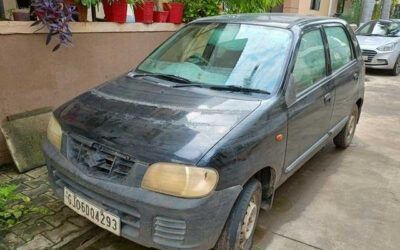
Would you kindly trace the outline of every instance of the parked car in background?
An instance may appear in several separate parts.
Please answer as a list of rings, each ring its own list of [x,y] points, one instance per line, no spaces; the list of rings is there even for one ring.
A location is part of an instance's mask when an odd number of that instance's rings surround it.
[[[214,17],[197,20],[184,27],[159,47],[134,70],[84,93],[58,108],[51,119],[43,149],[47,162],[50,181],[56,194],[72,209],[101,227],[146,246],[164,249],[240,249],[247,250],[251,248],[260,208],[268,209],[272,206],[275,190],[332,139],[338,147],[347,148],[351,142],[360,116],[364,95],[364,67],[360,49],[353,31],[341,19],[269,14],[248,14]]]
[[[390,70],[392,75],[398,75],[400,72],[400,22],[396,20],[375,20],[364,24],[356,31],[356,35],[362,50],[362,54],[367,68],[385,69]]]

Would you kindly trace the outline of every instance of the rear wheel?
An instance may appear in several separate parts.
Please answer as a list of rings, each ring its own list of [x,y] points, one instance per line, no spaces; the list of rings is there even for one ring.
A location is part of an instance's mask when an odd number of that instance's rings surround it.
[[[218,250],[247,250],[251,249],[253,242],[253,237],[256,226],[261,203],[261,195],[262,191],[260,182],[255,179],[251,179],[244,187],[235,204],[227,221],[223,231],[215,247]]]
[[[396,76],[400,74],[400,55],[397,59],[393,69],[391,71],[391,75]]]
[[[338,147],[343,148],[347,148],[350,144],[354,136],[358,118],[358,114],[359,110],[357,105],[354,105],[354,107],[350,116],[345,126],[341,131],[334,139],[334,144]]]

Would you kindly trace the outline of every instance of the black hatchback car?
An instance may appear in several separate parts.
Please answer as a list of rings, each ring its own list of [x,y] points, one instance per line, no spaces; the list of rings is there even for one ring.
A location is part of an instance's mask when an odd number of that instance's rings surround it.
[[[260,207],[268,210],[272,204],[275,190],[331,139],[338,147],[347,148],[352,140],[362,107],[364,92],[364,66],[358,43],[351,29],[341,19],[282,15],[247,14],[212,17],[198,20],[187,25],[160,46],[134,70],[84,93],[56,109],[48,127],[48,136],[43,145],[49,171],[49,177],[55,192],[73,210],[105,229],[146,246],[164,249],[250,249]]]

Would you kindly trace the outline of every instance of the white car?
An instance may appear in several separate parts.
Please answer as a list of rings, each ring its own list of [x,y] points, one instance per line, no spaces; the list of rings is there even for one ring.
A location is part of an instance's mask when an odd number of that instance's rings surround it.
[[[396,20],[376,20],[365,23],[356,31],[356,35],[362,50],[363,59],[364,59],[366,68],[389,69],[392,75],[398,75],[400,71],[400,22]]]

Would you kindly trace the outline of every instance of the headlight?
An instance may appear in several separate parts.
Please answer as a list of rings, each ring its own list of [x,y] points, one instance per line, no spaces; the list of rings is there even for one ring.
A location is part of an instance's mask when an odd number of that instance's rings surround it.
[[[51,115],[47,130],[47,137],[50,142],[59,150],[61,149],[62,132],[61,127],[53,115]]]
[[[377,48],[377,50],[382,51],[393,51],[395,49],[396,43],[392,42],[393,43],[389,43],[381,46]]]
[[[197,198],[206,196],[214,190],[218,180],[218,173],[212,169],[173,163],[155,163],[150,166],[143,177],[142,188],[161,193],[186,198]]]

